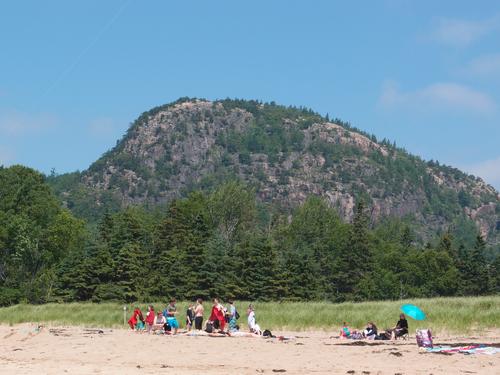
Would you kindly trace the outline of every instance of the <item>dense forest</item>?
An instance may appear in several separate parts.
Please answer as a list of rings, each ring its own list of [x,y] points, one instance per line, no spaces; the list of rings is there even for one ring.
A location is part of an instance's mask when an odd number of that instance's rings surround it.
[[[47,178],[36,171],[22,166],[13,166],[8,168],[0,167],[0,306],[22,302],[39,303],[54,301],[148,301],[168,298],[189,299],[214,296],[252,300],[326,300],[337,301],[463,295],[479,295],[499,292],[500,256],[485,255],[486,244],[479,232],[472,243],[457,238],[452,231],[445,231],[423,245],[416,241],[412,226],[401,219],[387,218],[375,224],[370,221],[365,204],[361,199],[357,202],[352,220],[346,222],[323,198],[312,195],[290,213],[284,213],[271,203],[259,201],[253,188],[236,178],[203,191],[195,190],[186,195],[154,208],[132,205],[114,212],[105,212],[95,226],[75,217],[61,202],[47,183]]]

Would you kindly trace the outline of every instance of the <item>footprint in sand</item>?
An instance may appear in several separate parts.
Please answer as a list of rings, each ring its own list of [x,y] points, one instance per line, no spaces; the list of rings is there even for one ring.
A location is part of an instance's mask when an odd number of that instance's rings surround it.
[[[2,338],[5,339],[6,339],[14,335],[16,333],[13,331],[9,333]]]

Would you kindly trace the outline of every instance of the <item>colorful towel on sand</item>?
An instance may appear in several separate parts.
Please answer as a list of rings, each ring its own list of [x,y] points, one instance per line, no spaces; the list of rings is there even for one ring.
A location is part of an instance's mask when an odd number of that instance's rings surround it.
[[[480,344],[480,345],[465,346],[461,347],[442,346],[430,348],[426,348],[426,351],[432,353],[451,353],[474,354],[485,354],[492,355],[500,352],[500,348],[493,347]]]

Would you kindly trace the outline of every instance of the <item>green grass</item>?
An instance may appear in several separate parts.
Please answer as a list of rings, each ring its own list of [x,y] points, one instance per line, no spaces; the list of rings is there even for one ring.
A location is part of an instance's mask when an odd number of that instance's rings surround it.
[[[412,303],[421,307],[427,314],[427,321],[417,322],[409,319],[410,329],[412,331],[417,328],[431,328],[436,332],[460,333],[477,332],[500,327],[500,296],[490,296],[488,297],[472,297],[419,299],[404,301],[390,301],[336,304],[325,302],[258,302],[254,303],[259,324],[265,329],[278,330],[338,330],[344,320],[353,328],[363,328],[369,320],[375,322],[380,329],[392,327],[398,319],[399,307],[404,303]],[[58,325],[77,325],[93,327],[123,327],[123,304],[115,303],[68,303],[62,304],[28,305],[22,304],[0,309],[0,323],[13,324],[26,322],[47,323]],[[249,302],[237,301],[236,305],[241,315],[240,322],[242,326],[246,325],[246,308]],[[187,302],[178,302],[179,323],[184,324],[184,313],[187,306]],[[205,317],[209,315],[210,304],[205,302]],[[128,305],[126,317],[128,321],[133,305]],[[164,309],[165,303],[155,303],[154,307]],[[138,304],[142,310],[146,312],[146,304]]]

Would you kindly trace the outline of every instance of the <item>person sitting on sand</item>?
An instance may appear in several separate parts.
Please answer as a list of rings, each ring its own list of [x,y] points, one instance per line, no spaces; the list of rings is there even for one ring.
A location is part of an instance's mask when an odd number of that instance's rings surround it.
[[[195,329],[200,331],[201,330],[202,330],[203,319],[204,311],[203,302],[201,298],[198,298],[197,301],[194,312],[195,316],[194,320],[195,324]]]
[[[146,318],[146,322],[147,332],[150,333],[153,327],[155,318],[155,313],[154,309],[152,305],[148,305],[148,310]]]
[[[346,322],[343,322],[343,324],[342,328],[340,332],[340,338],[350,338],[351,334],[351,333],[348,327]]]
[[[176,334],[179,327],[179,324],[175,315],[177,314],[176,302],[176,298],[172,298],[169,304],[166,309],[167,315],[166,319],[169,326],[171,327],[172,333],[174,335]]]
[[[376,325],[372,322],[368,322],[366,329],[364,331],[364,336],[369,340],[374,340],[377,335],[377,329]]]
[[[144,324],[144,319],[141,310],[137,307],[136,307],[131,317],[128,321],[128,323],[130,327],[132,330],[139,329],[138,324],[139,322],[143,324],[140,325],[143,326]]]
[[[400,314],[400,318],[396,325],[392,331],[391,334],[391,339],[396,339],[399,337],[403,336],[409,332],[408,327],[408,322],[404,314]]]
[[[224,307],[220,304],[218,299],[214,297],[213,301],[213,305],[210,317],[209,318],[209,322],[212,322],[214,328],[221,330],[219,331],[224,331],[225,325],[225,311]]]
[[[166,329],[166,319],[164,315],[159,311],[156,316],[154,322],[153,330],[156,331],[158,330],[159,331],[163,330],[164,332]]]
[[[256,322],[256,318],[254,308],[252,304],[250,304],[247,311],[248,317],[247,321],[250,332],[258,335],[262,335],[262,332],[260,327]]]

